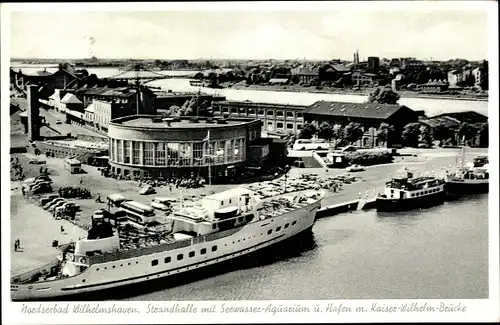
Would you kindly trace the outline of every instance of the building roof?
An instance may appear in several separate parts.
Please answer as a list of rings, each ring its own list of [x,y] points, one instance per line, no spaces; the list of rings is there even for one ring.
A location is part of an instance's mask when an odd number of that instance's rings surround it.
[[[82,103],[74,94],[68,93],[62,98],[61,102],[67,104],[82,104]]]
[[[83,119],[84,115],[85,114],[76,111],[67,109],[65,112],[70,115],[74,116],[80,119]]]
[[[318,76],[318,71],[309,69],[307,68],[299,68],[297,72],[296,71],[296,75],[305,75],[314,76]]]
[[[207,118],[198,118],[198,122],[194,122],[194,117],[179,117],[177,121],[172,121],[173,117],[162,117],[158,115],[134,115],[115,119],[110,122],[113,124],[119,124],[124,126],[135,127],[153,128],[174,129],[209,129],[222,128],[230,126],[241,126],[254,121],[260,121],[256,119],[248,118],[227,118],[225,124],[218,124],[215,119],[210,123]],[[153,122],[153,119],[158,119],[162,122]]]
[[[483,123],[488,121],[488,117],[482,114],[478,113],[474,111],[464,111],[466,112],[462,112],[446,113],[440,114],[433,117],[432,118],[442,117],[447,116],[455,119],[461,122],[474,123]]]
[[[123,97],[127,98],[137,93],[135,88],[122,87],[116,88],[101,87],[99,88],[94,88],[86,90],[83,95],[88,96],[100,96],[119,97]]]
[[[349,72],[350,70],[351,69],[343,65],[339,64],[332,64],[329,66],[331,66],[336,70],[340,72]]]
[[[356,103],[338,102],[318,101],[310,106],[304,113],[313,114],[335,116],[353,117],[377,119],[386,119],[395,113],[404,106],[396,105],[373,103]]]
[[[420,120],[419,122],[428,126],[433,127],[442,126],[450,128],[458,127],[460,125],[460,121],[454,118],[447,116],[440,116],[442,117],[438,117]]]
[[[93,113],[94,113],[95,109],[94,103],[91,103],[91,104],[86,107],[88,108],[85,108],[85,112],[86,111]]]

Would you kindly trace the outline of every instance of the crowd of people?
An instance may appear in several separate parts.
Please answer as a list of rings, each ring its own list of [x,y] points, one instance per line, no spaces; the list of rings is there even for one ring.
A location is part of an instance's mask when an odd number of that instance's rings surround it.
[[[63,187],[59,188],[58,192],[61,198],[72,198],[87,199],[92,197],[91,191],[85,188],[77,188],[70,186],[66,187]]]
[[[18,157],[11,157],[11,179],[12,181],[19,180],[24,180],[25,178],[25,176],[23,168],[20,163]]]

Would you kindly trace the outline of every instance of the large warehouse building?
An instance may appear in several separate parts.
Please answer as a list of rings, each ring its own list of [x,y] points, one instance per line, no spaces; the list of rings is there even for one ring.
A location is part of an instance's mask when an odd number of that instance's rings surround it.
[[[201,118],[187,117],[165,118],[149,115],[134,115],[115,119],[110,122],[108,131],[109,141],[109,162],[113,173],[125,176],[129,176],[133,179],[142,178],[164,179],[172,177],[179,177],[192,175],[208,176],[210,166],[211,181],[222,178],[231,178],[238,174],[246,164],[247,157],[255,155],[248,152],[257,146],[265,146],[260,139],[262,124],[260,120],[248,118]],[[269,154],[269,150],[257,150],[265,154]]]

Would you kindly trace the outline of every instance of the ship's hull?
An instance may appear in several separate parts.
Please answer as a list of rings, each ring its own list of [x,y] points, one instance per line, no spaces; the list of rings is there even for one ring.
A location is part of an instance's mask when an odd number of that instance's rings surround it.
[[[445,199],[445,191],[441,191],[432,194],[413,198],[395,199],[391,199],[382,197],[378,197],[375,203],[377,211],[382,212],[390,212],[405,211],[424,208],[435,206],[443,203]]]
[[[489,193],[489,182],[482,180],[474,181],[476,180],[465,180],[463,181],[449,181],[445,183],[445,190],[448,195],[456,196],[457,195],[480,194]]]
[[[88,269],[76,276],[59,280],[20,284],[11,284],[11,294],[12,300],[38,300],[64,296],[73,296],[126,286],[178,275],[212,266],[217,266],[222,263],[254,253],[294,237],[311,229],[314,223],[316,212],[320,206],[321,199],[300,209],[275,217],[250,223],[242,227],[229,236],[210,241],[193,244],[189,246],[157,253],[91,265]],[[177,258],[180,254],[184,255],[181,261]],[[206,254],[199,254],[202,249],[206,250]],[[189,257],[191,252],[195,252],[194,257]],[[169,263],[165,261],[170,258]]]

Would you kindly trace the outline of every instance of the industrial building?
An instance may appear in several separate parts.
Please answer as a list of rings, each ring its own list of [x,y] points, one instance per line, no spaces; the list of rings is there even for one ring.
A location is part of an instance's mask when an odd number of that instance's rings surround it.
[[[303,127],[303,112],[308,106],[294,105],[274,104],[266,103],[226,101],[213,102],[213,112],[215,116],[223,116],[226,114],[231,117],[248,117],[262,120],[263,124],[264,130],[268,132],[291,133],[298,133]]]

